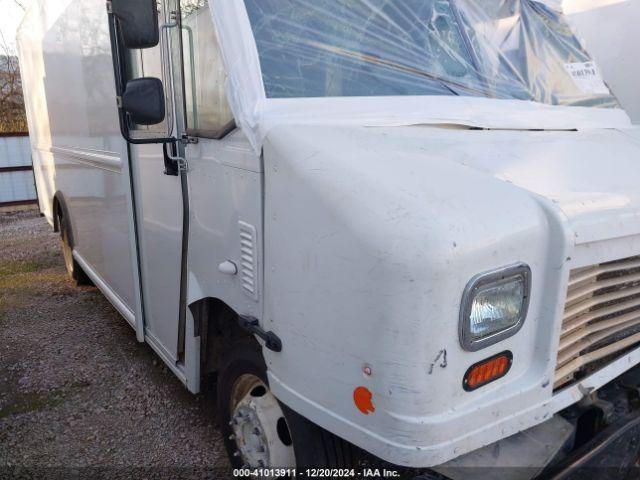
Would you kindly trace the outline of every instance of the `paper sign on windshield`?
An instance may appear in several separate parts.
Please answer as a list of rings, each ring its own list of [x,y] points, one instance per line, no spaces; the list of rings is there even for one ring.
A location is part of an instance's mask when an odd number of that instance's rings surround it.
[[[594,62],[581,62],[577,63],[569,63],[565,64],[565,68],[581,92],[587,94],[601,94],[606,95],[610,94],[609,90],[602,78],[599,70],[597,66]]]

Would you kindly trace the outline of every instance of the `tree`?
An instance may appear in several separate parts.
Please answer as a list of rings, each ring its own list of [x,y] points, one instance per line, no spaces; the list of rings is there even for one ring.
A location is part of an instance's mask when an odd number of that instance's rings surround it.
[[[181,13],[183,18],[187,17],[196,11],[204,7],[208,8],[207,4],[207,0],[182,0],[181,5]]]
[[[18,59],[13,53],[5,40],[4,36],[0,36],[0,133],[17,132],[25,132],[28,130],[25,111]]]

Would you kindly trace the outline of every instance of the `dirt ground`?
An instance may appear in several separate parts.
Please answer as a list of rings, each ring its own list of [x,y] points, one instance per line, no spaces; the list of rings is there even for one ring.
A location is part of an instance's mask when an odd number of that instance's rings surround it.
[[[58,236],[37,212],[0,213],[0,478],[230,478],[230,469],[221,439],[212,420],[216,410],[208,395],[192,396],[164,365],[147,345],[138,343],[134,332],[95,287],[75,287],[67,278],[58,245]]]

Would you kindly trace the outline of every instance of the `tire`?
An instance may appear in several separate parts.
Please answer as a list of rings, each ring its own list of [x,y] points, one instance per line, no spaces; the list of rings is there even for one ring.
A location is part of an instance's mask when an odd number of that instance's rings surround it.
[[[267,446],[278,442],[293,447],[293,465],[269,464],[271,456],[260,465],[250,454],[245,455],[246,448],[243,444],[243,439],[238,438],[237,412],[241,409],[242,402],[237,395],[239,386],[249,378],[254,378],[258,380],[255,384],[256,393],[262,398],[271,394],[268,388],[267,369],[259,346],[254,339],[241,340],[231,347],[223,358],[218,379],[217,392],[217,416],[231,463],[234,468],[295,468],[299,469],[312,468],[359,468],[362,451],[311,422],[276,400],[279,406],[283,420],[278,419],[278,439],[267,440]],[[260,423],[258,428],[263,431],[274,430]],[[251,397],[255,392],[248,392]],[[263,393],[261,387],[267,389]],[[249,426],[254,424],[249,420]]]
[[[67,221],[60,208],[58,207],[57,211],[58,223],[60,235],[60,241],[61,249],[66,269],[69,276],[75,283],[75,284],[80,286],[87,285],[94,285],[90,279],[82,269],[78,263],[73,257],[73,248],[71,244],[69,228]]]

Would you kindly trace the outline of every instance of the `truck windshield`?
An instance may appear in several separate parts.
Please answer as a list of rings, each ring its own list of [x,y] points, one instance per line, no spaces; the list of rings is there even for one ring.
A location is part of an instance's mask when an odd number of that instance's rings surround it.
[[[537,0],[244,0],[258,50],[266,95],[271,98],[412,95],[458,95],[527,100],[555,105],[618,107],[617,102],[601,78],[597,67],[572,32],[562,14]]]

